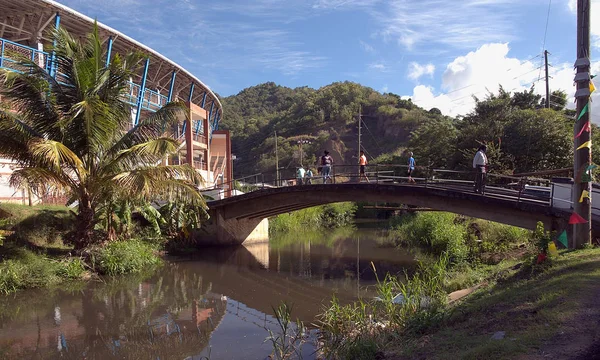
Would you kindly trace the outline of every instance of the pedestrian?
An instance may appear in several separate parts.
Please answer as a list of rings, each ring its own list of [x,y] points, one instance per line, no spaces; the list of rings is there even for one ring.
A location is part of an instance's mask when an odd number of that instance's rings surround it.
[[[297,185],[303,185],[303,181],[305,174],[305,170],[301,164],[300,166],[297,170]]]
[[[480,193],[483,195],[485,190],[486,172],[488,164],[488,160],[486,155],[487,147],[486,145],[481,145],[475,155],[473,161],[473,168],[476,169],[476,174],[474,188],[475,193]]]
[[[333,163],[333,158],[328,154],[330,153],[326,150],[325,149],[324,154],[321,158],[321,162],[323,179],[323,183],[325,184],[327,183],[327,179],[332,180],[331,176],[331,172]]]
[[[369,181],[365,173],[367,163],[367,159],[364,153],[364,151],[360,151],[359,166],[359,183],[364,178],[368,183]]]
[[[414,179],[412,177],[413,171],[414,173],[416,163],[414,158],[413,156],[413,152],[409,152],[408,169],[407,173],[408,175],[408,182],[411,183],[416,183]]]
[[[308,168],[305,174],[305,184],[307,185],[311,185],[312,183],[312,178],[314,175],[311,169],[309,168]]]

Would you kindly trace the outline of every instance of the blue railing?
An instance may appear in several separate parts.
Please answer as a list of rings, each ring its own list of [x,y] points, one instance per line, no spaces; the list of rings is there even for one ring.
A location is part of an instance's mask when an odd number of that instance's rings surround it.
[[[0,39],[0,68],[6,69],[19,72],[26,70],[19,64],[22,58],[29,58],[47,71],[49,71],[51,64],[51,55],[47,52],[26,46],[1,38]],[[168,97],[155,91],[149,89],[145,89],[142,101],[142,109],[154,112],[168,103]],[[141,86],[133,82],[129,81],[127,94],[124,95],[124,100],[133,106],[137,105]],[[57,79],[61,84],[67,79],[58,68],[57,75]]]

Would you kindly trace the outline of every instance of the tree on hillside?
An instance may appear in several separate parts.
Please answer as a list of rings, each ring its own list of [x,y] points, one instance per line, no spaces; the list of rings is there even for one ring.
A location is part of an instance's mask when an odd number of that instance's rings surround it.
[[[128,81],[140,68],[142,57],[138,54],[129,54],[124,57],[115,55],[110,65],[105,65],[106,55],[96,26],[86,40],[78,41],[63,28],[52,33],[57,42],[54,51],[57,67],[62,75],[60,83],[32,61],[24,59],[21,65],[25,71],[21,73],[6,71],[2,73],[1,94],[15,112],[0,111],[0,155],[17,161],[21,168],[12,174],[11,184],[37,186],[43,184],[53,184],[64,189],[78,202],[77,227],[71,235],[77,250],[104,239],[95,235],[94,226],[99,221],[96,215],[99,208],[120,198],[132,198],[150,200],[160,196],[181,195],[198,205],[204,203],[197,187],[202,180],[196,171],[188,165],[170,166],[159,165],[161,160],[178,149],[179,143],[165,134],[185,108],[182,103],[171,103],[141,121],[131,129],[131,106],[123,100],[128,90]]]

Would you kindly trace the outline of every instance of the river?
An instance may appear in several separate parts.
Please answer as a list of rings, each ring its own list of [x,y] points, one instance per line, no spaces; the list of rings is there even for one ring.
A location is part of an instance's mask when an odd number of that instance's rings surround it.
[[[360,297],[373,297],[376,279],[371,262],[381,278],[386,272],[398,273],[415,268],[413,257],[400,251],[378,246],[378,239],[387,235],[380,229],[339,229],[332,232],[310,232],[277,237],[268,243],[222,249],[206,249],[200,254],[185,258],[167,257],[164,266],[150,276],[130,276],[83,284],[70,284],[61,288],[23,291],[11,296],[0,297],[0,359],[181,359],[265,359],[271,352],[271,345],[264,341],[268,334],[266,328],[277,330],[272,308],[284,301],[293,305],[292,317],[300,319],[309,327],[324,305],[328,304],[334,294],[344,303]],[[304,346],[304,359],[312,358],[312,346]]]

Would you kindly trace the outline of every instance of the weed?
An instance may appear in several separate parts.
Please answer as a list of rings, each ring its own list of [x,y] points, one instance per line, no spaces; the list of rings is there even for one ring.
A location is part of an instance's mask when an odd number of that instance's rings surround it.
[[[294,324],[291,320],[292,306],[282,302],[277,308],[273,308],[274,315],[276,319],[278,328],[277,332],[265,327],[266,331],[268,332],[268,336],[265,341],[269,341],[273,347],[272,358],[278,360],[283,360],[288,359],[294,356],[297,358],[302,358],[301,348],[305,341],[306,331],[304,324],[298,320]]]
[[[127,241],[114,241],[103,247],[95,249],[91,251],[91,260],[92,266],[98,274],[113,275],[140,272],[157,265],[161,263],[160,259],[155,253],[155,249],[146,243],[139,240],[129,240]]]

